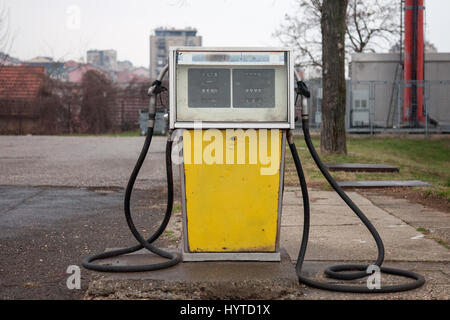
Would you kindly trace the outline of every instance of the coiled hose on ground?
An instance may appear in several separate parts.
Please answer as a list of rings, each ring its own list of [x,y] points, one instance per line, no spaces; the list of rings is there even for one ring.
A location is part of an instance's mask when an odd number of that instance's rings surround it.
[[[310,207],[308,191],[305,177],[292,133],[290,131],[289,145],[295,164],[299,179],[302,193],[304,209],[304,217],[303,236],[296,266],[296,271],[300,282],[315,288],[332,291],[358,293],[388,293],[404,291],[415,289],[420,287],[426,282],[422,275],[409,271],[393,268],[383,267],[384,255],[384,246],[382,240],[377,231],[370,221],[342,189],[330,174],[317,153],[311,140],[307,118],[303,118],[302,122],[304,137],[309,151],[318,167],[327,181],[364,224],[375,240],[378,250],[378,256],[374,265],[378,266],[382,273],[400,276],[410,278],[416,281],[404,284],[385,286],[379,288],[371,289],[367,286],[356,286],[326,283],[316,281],[303,276],[302,269],[308,244],[310,225]],[[370,275],[367,272],[369,266],[365,265],[351,264],[332,266],[326,269],[325,273],[329,278],[337,280],[352,280],[361,279]]]

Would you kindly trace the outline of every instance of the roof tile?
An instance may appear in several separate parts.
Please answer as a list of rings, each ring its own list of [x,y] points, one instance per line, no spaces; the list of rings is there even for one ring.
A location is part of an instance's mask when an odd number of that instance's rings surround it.
[[[0,100],[20,100],[31,101],[37,98],[40,89],[43,84],[45,72],[44,67],[30,66],[0,66]]]

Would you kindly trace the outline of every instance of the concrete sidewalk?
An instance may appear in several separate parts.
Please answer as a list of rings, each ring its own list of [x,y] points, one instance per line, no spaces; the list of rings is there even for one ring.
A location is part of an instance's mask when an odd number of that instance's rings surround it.
[[[377,250],[374,240],[361,221],[335,192],[325,191],[310,191],[311,213],[311,226],[310,239],[306,259],[316,261],[334,261],[343,260],[347,261],[360,260],[374,261],[377,256]],[[430,239],[426,238],[412,226],[382,208],[374,204],[370,200],[355,192],[348,192],[349,197],[356,203],[377,229],[384,243],[386,251],[385,261],[397,261],[450,262],[450,250]],[[285,189],[281,233],[281,247],[286,248],[292,259],[296,259],[299,250],[302,231],[303,213],[301,194],[300,190],[293,188]],[[448,215],[443,214],[439,223],[449,223],[450,219]],[[426,220],[422,212],[408,212]]]
[[[384,243],[386,253],[384,265],[413,271],[423,274],[427,282],[422,288],[412,291],[400,293],[367,295],[333,293],[309,288],[304,291],[304,297],[310,299],[450,299],[450,250],[434,240],[429,239],[416,229],[425,224],[432,230],[448,230],[450,222],[450,215],[420,206],[404,200],[372,194],[370,199],[355,192],[347,192],[349,196],[367,216],[377,229]],[[331,282],[322,274],[327,266],[345,263],[373,263],[377,256],[377,250],[374,240],[363,224],[335,192],[314,190],[310,192],[311,210],[311,231],[304,269],[305,274],[317,280]],[[303,226],[303,209],[300,189],[294,188],[286,188],[284,196],[283,216],[281,231],[281,246],[286,248],[293,262],[297,258]],[[382,275],[382,285],[403,283],[411,280],[390,276]]]
[[[334,293],[310,288],[298,284],[294,268],[299,249],[302,232],[303,212],[301,193],[298,188],[285,188],[280,246],[289,254],[286,258],[291,260],[291,268],[283,261],[278,268],[272,264],[253,262],[185,263],[170,270],[153,273],[126,275],[102,274],[90,284],[86,297],[90,299],[143,298],[178,299],[182,298],[207,299],[251,298],[260,299],[450,299],[450,274],[449,269],[450,251],[432,239],[428,239],[401,218],[388,212],[380,205],[376,205],[367,198],[355,192],[347,193],[374,224],[383,239],[386,251],[385,265],[418,272],[424,275],[427,281],[425,286],[417,290],[395,294],[385,294],[365,295]],[[345,263],[371,264],[377,257],[376,245],[370,234],[356,216],[334,192],[311,190],[310,194],[311,206],[311,231],[304,271],[305,275],[320,281],[333,282],[323,276],[323,270],[330,265]],[[178,211],[172,219],[168,227],[172,238],[180,240],[182,236],[181,215]],[[396,284],[411,280],[386,275],[382,275],[382,285]],[[146,253],[139,257],[141,263],[151,263],[159,260]],[[449,223],[450,219],[447,214],[441,212],[439,224]],[[365,285],[365,279],[351,283]],[[125,260],[116,259],[115,263],[122,264]],[[268,271],[265,273],[254,273],[259,269]],[[422,212],[407,212],[420,216]],[[199,278],[197,270],[203,270]]]

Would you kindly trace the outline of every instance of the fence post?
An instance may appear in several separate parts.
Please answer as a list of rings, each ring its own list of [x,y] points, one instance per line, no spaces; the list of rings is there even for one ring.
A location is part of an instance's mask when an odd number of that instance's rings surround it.
[[[372,80],[369,85],[369,93],[370,107],[369,114],[370,130],[370,134],[373,135],[374,133],[374,127],[373,129],[374,123],[373,125],[374,118],[375,98],[375,84]]]
[[[403,89],[402,82],[401,80],[397,82],[398,88],[397,108],[397,130],[400,130],[401,122],[401,115],[402,101],[402,97]]]
[[[428,96],[427,94],[429,91],[427,87],[427,81],[424,81],[423,84],[423,108],[425,108],[425,138],[428,138],[428,125],[429,121],[428,116],[429,118],[428,109]]]

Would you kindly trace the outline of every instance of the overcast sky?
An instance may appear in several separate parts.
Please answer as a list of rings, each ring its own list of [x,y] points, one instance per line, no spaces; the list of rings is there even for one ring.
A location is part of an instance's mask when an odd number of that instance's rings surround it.
[[[38,56],[51,56],[57,59],[80,59],[88,49],[117,49],[119,60],[129,60],[139,66],[149,66],[149,36],[154,28],[162,26],[182,28],[190,26],[195,27],[203,38],[203,46],[280,46],[278,40],[271,35],[284,19],[284,15],[295,10],[295,0],[109,0],[0,0],[0,5],[10,9],[10,27],[15,38],[13,47],[10,54],[21,59],[28,59]],[[448,16],[450,9],[450,0],[426,0],[427,39],[435,44],[439,51],[450,52],[450,20]]]

